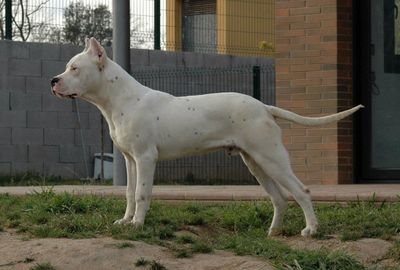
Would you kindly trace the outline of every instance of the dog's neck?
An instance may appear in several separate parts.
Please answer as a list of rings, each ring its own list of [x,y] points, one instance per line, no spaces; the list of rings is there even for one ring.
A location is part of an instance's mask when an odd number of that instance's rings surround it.
[[[113,121],[111,121],[124,107],[125,103],[131,105],[135,100],[139,100],[151,90],[137,82],[133,77],[117,64],[111,60],[107,58],[105,68],[100,72],[103,72],[102,80],[92,89],[80,97],[83,99],[95,105],[102,113],[109,125],[112,125]]]

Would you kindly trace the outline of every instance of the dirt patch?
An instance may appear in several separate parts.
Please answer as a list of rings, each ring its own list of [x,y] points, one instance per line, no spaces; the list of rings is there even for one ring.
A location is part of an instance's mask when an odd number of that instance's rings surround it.
[[[296,249],[317,250],[325,249],[331,251],[340,251],[353,257],[363,264],[368,265],[375,264],[379,262],[387,266],[393,265],[391,261],[385,260],[386,256],[393,245],[390,241],[386,241],[381,239],[374,239],[368,238],[355,241],[349,241],[343,242],[336,236],[331,236],[331,239],[319,240],[311,238],[296,237],[284,238],[278,238],[277,240],[284,242],[291,247]]]
[[[73,239],[29,239],[11,232],[0,232],[0,269],[21,270],[29,269],[36,264],[41,263],[48,262],[57,269],[69,270],[88,269],[125,269],[148,269],[148,267],[135,267],[135,262],[142,257],[149,261],[158,261],[168,269],[183,270],[199,269],[210,270],[231,270],[235,269],[246,270],[254,269],[267,270],[275,269],[266,262],[257,258],[246,256],[236,256],[231,253],[222,251],[216,251],[210,254],[196,254],[192,258],[178,259],[166,248],[135,241],[117,240],[111,238]],[[122,245],[129,242],[129,245]]]

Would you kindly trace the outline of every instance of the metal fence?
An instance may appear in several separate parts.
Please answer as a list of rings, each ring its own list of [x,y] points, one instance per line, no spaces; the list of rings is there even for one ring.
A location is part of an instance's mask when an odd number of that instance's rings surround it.
[[[177,96],[192,95],[219,92],[238,92],[252,96],[258,95],[264,103],[270,104],[274,104],[275,100],[275,76],[274,67],[272,66],[243,66],[231,68],[224,67],[216,68],[196,68],[174,69],[157,69],[134,72],[133,75],[139,82],[154,89],[161,90]],[[256,183],[239,156],[228,156],[222,150],[208,155],[183,158],[170,161],[162,161],[158,163],[155,178],[156,183],[181,184],[196,184],[200,185],[221,184],[254,184]]]
[[[131,30],[131,48],[158,49],[176,51],[188,51],[204,53],[218,53],[240,55],[270,55],[274,52],[275,11],[274,0],[130,0]],[[94,36],[109,46],[112,41],[112,0],[82,0],[78,1],[68,0],[0,0],[0,33],[2,39],[6,38],[25,41],[82,44],[85,36]]]

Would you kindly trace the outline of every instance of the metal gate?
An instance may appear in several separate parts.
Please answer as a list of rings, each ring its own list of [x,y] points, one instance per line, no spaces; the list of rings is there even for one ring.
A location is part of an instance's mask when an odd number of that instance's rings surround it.
[[[234,67],[198,68],[158,69],[133,72],[133,76],[141,83],[151,88],[166,92],[178,96],[195,95],[220,92],[237,92],[257,97],[265,103],[273,105],[275,102],[275,74],[274,65],[268,66],[240,66]],[[188,157],[170,161],[162,161],[158,163],[155,175],[155,183],[160,184],[166,183],[171,184],[196,184],[201,185],[224,184],[256,184],[255,180],[246,167],[239,156],[228,156],[222,150],[214,153],[201,156]]]

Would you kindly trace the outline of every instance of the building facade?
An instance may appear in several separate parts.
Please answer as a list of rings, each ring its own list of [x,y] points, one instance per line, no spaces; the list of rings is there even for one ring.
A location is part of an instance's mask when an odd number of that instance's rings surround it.
[[[276,60],[276,104],[281,107],[306,116],[318,116],[342,111],[360,103],[367,107],[349,118],[327,126],[310,128],[279,120],[283,133],[283,139],[289,152],[296,175],[307,184],[342,184],[376,182],[381,183],[400,181],[400,110],[396,109],[400,98],[399,84],[400,80],[400,31],[399,0],[275,0],[272,5],[274,14],[271,15],[270,10],[255,6],[261,1],[215,0],[217,36],[215,41],[218,53],[233,54],[245,53],[258,56],[266,56],[259,51],[266,45],[273,47],[273,54]],[[234,17],[235,12],[244,9],[239,7],[239,2],[248,4],[247,10],[252,10],[251,5],[261,13],[251,12],[256,17],[271,17],[262,24],[256,22],[258,18],[253,18],[253,23],[248,23],[225,19]],[[182,30],[182,13],[174,18],[174,27],[170,27],[166,38],[178,45],[168,48],[174,50],[182,50]],[[257,37],[252,39],[235,31],[220,33],[218,29],[227,29],[236,22],[243,26],[242,30],[259,33]],[[181,0],[169,0],[169,10],[177,10],[184,7]],[[253,49],[246,52],[230,50],[230,46],[234,48],[244,45]],[[269,40],[262,32],[272,34],[273,40]],[[247,25],[258,25],[252,28]]]

